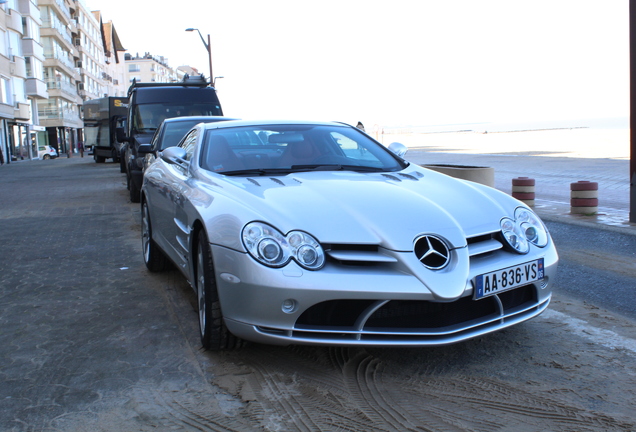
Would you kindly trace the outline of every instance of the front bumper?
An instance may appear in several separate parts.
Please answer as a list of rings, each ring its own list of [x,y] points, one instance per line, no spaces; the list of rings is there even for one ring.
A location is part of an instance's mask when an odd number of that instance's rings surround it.
[[[295,344],[330,345],[408,346],[430,346],[454,343],[505,328],[537,316],[547,308],[551,297],[550,285],[556,273],[558,258],[553,246],[544,250],[545,280],[476,301],[472,299],[474,276],[496,269],[489,260],[475,260],[461,295],[452,301],[439,298],[419,279],[402,268],[387,264],[356,267],[329,263],[319,271],[305,271],[293,262],[282,269],[272,269],[260,265],[247,254],[213,245],[213,253],[221,306],[227,327],[233,334],[244,339],[262,343],[282,345]],[[493,257],[500,267],[505,267],[507,263]]]

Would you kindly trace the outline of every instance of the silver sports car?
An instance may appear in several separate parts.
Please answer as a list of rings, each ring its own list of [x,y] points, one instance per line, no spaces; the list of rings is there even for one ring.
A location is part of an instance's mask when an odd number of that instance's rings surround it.
[[[171,261],[184,275],[197,293],[202,346],[216,350],[234,347],[241,339],[272,344],[411,346],[439,345],[457,342],[508,327],[539,315],[549,304],[558,258],[552,239],[538,216],[528,207],[504,193],[476,183],[455,179],[404,161],[405,147],[394,142],[388,149],[357,128],[338,123],[277,121],[230,121],[197,125],[187,133],[178,146],[165,149],[144,175],[141,200],[143,256],[148,269],[159,272]]]

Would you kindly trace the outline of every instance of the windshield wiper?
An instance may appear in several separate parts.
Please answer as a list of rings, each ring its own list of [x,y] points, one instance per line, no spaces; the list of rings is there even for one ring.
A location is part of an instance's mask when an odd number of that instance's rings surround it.
[[[344,171],[367,172],[381,172],[388,171],[384,168],[355,165],[329,164],[308,164],[306,165],[292,165],[291,167],[275,168],[258,168],[235,170],[223,172],[218,172],[221,174],[231,176],[251,175],[256,176],[279,175],[289,174],[295,172],[326,171]]]
[[[387,170],[385,168],[368,166],[354,165],[332,164],[314,164],[312,165],[294,165],[290,168],[293,170],[320,171],[346,171],[369,172],[382,172]]]
[[[293,171],[288,168],[271,168],[265,169],[253,168],[253,169],[231,170],[233,171],[219,172],[221,174],[231,176],[250,175],[261,176],[283,174],[288,174]]]

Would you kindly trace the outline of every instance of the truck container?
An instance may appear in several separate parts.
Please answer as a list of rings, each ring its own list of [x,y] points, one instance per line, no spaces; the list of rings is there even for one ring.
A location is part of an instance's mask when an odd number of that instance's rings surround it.
[[[121,155],[122,143],[117,140],[117,135],[116,130],[125,123],[128,110],[128,98],[124,97],[106,97],[97,99],[84,101],[84,134],[85,138],[84,145],[87,150],[92,150],[96,163],[103,163],[107,159],[113,159],[114,162],[119,162]]]

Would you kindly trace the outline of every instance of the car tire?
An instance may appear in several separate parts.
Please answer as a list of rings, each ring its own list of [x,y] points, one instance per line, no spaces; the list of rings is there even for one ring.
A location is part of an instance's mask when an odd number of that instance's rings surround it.
[[[205,233],[202,229],[198,235],[198,240],[196,250],[195,287],[196,287],[199,323],[201,342],[205,349],[215,351],[237,348],[241,345],[241,340],[231,334],[225,325],[223,318],[217,287],[213,262],[209,243]]]
[[[120,169],[120,173],[126,173],[126,168],[125,161],[123,157],[120,157],[119,159]]]
[[[98,163],[105,163],[105,157],[101,156],[95,156],[95,162]]]
[[[46,154],[43,156],[44,161],[45,160],[51,159],[50,155]]]
[[[144,202],[142,209],[142,219],[141,224],[142,244],[143,256],[146,267],[152,272],[160,272],[166,270],[169,265],[168,261],[164,253],[161,251],[152,238],[152,227],[147,203]]]
[[[130,186],[130,199],[132,203],[139,203],[140,201],[140,189],[135,186],[134,182],[131,181]]]

